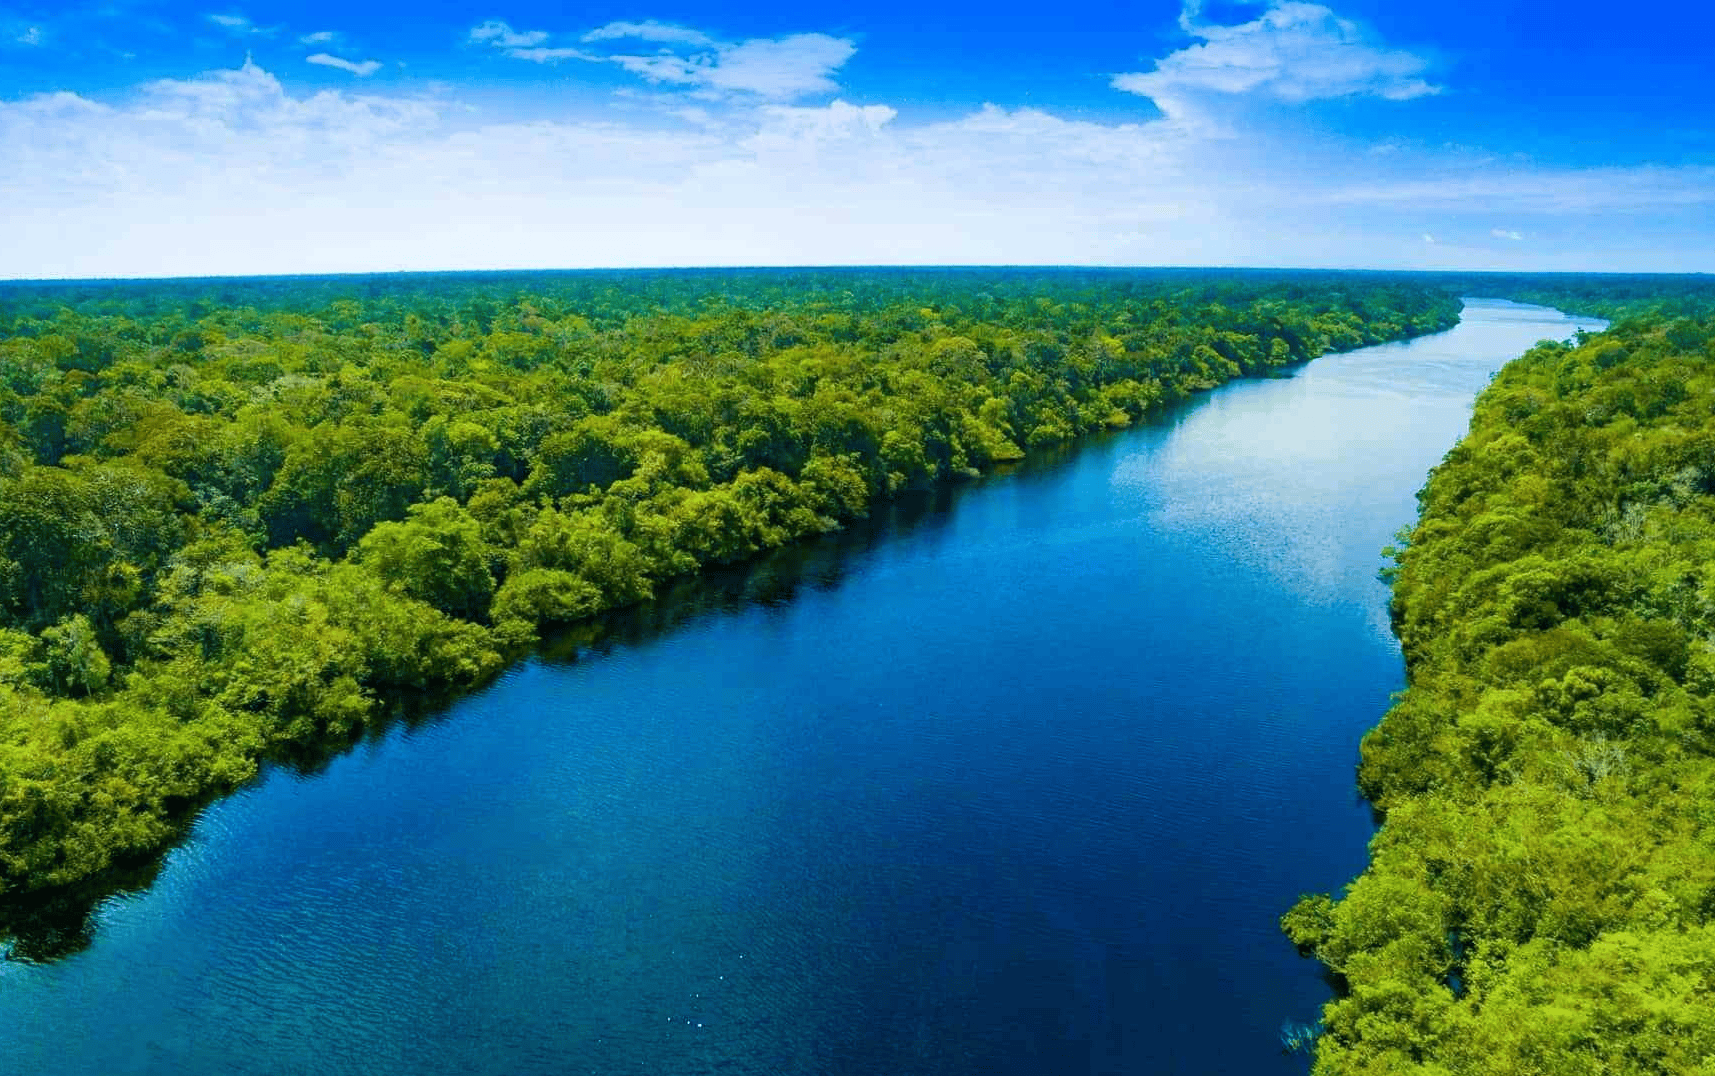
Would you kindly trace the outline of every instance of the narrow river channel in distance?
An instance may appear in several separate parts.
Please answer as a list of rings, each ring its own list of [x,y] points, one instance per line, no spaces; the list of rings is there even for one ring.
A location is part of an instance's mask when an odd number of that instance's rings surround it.
[[[1234,382],[1139,428],[1090,439],[1001,475],[883,509],[871,524],[672,591],[613,622],[597,642],[531,660],[425,722],[395,727],[308,776],[279,769],[207,811],[147,891],[109,898],[95,914],[89,946],[54,963],[0,962],[0,1070],[18,1076],[298,1074],[814,1074],[1016,1076],[1303,1073],[1307,1060],[1281,1053],[1282,1020],[1312,1021],[1330,989],[1277,931],[1277,918],[1301,892],[1337,890],[1363,867],[1372,821],[1353,784],[1358,742],[1403,682],[1388,624],[1379,550],[1415,515],[1414,491],[1465,429],[1472,398],[1504,363],[1538,342],[1602,323],[1504,302],[1469,300],[1460,326],[1437,336],[1320,359],[1274,379]]]

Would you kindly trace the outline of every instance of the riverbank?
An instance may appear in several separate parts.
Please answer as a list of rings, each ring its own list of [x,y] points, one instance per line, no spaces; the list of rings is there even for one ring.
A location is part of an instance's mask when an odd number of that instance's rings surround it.
[[[1715,901],[1715,861],[1707,836],[1715,773],[1709,565],[1715,563],[1714,392],[1715,325],[1705,298],[1702,316],[1644,317],[1570,345],[1544,344],[1508,365],[1479,399],[1469,433],[1429,477],[1418,522],[1399,555],[1392,610],[1411,683],[1364,745],[1360,783],[1386,820],[1371,850],[1371,864],[1338,901],[1307,897],[1283,921],[1289,935],[1330,969],[1342,990],[1326,1010],[1315,1072],[1655,1073],[1701,1071],[1715,1053]]]

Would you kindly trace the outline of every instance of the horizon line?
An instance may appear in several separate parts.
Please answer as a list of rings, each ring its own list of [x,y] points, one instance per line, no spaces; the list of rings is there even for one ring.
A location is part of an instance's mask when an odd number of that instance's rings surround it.
[[[230,273],[165,276],[124,275],[79,277],[0,277],[0,287],[91,284],[163,284],[196,282],[421,276],[491,276],[541,274],[602,274],[881,271],[995,271],[1010,270],[1112,272],[1349,273],[1449,276],[1657,277],[1715,277],[1715,270],[1580,270],[1393,268],[1359,266],[1219,265],[1028,263],[879,263],[857,264],[824,263],[820,264],[756,264],[478,268],[395,269]]]

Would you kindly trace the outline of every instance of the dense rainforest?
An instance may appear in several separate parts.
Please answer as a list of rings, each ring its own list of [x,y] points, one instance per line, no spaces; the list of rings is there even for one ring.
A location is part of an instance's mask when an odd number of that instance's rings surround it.
[[[648,598],[666,581],[842,525],[892,494],[972,475],[1090,430],[1124,425],[1191,393],[1318,355],[1450,327],[1463,294],[1501,295],[1619,319],[1610,332],[1540,346],[1505,369],[1479,401],[1469,436],[1435,469],[1390,575],[1410,685],[1364,745],[1359,783],[1382,819],[1369,869],[1341,898],[1307,897],[1282,921],[1293,941],[1326,964],[1337,987],[1316,1041],[1318,1073],[1715,1073],[1715,647],[1715,299],[1708,279],[1404,274],[835,270],[453,275],[0,285],[0,937],[14,908],[157,854],[207,798],[238,786],[267,762],[324,756],[410,703],[480,683],[554,627]]]
[[[1468,273],[1464,274],[1409,274],[1404,278],[1445,288],[1461,296],[1488,296],[1553,307],[1569,313],[1598,316],[1610,320],[1669,320],[1682,317],[1701,318],[1709,313],[1715,282],[1709,275],[1627,274],[1563,274]]]
[[[1326,1008],[1314,1066],[1317,1074],[1715,1074],[1715,285],[1706,280],[1539,281],[1511,293],[1621,318],[1608,332],[1539,346],[1505,368],[1478,400],[1468,436],[1437,466],[1419,497],[1422,517],[1394,551],[1392,617],[1407,660],[1408,687],[1363,744],[1359,784],[1384,820],[1371,846],[1371,865],[1340,899],[1306,897],[1282,920],[1288,935],[1330,970],[1340,993]]]
[[[205,798],[248,781],[267,760],[346,741],[408,699],[480,683],[549,628],[647,598],[660,582],[840,526],[883,496],[972,474],[1089,430],[1125,425],[1184,395],[1326,353],[1440,330],[1456,323],[1459,301],[1447,288],[1380,274],[944,271],[554,273],[0,286],[0,892],[11,897],[82,880],[158,852]]]

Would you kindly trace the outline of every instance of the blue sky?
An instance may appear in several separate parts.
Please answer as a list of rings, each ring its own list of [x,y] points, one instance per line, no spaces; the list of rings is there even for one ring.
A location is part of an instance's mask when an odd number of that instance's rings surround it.
[[[1715,271],[1715,17],[1691,2],[1636,6],[1530,2],[1064,2],[1051,5],[873,4],[841,13],[785,4],[605,3],[582,6],[432,0],[396,5],[0,1],[0,278],[636,265],[988,263],[1368,266],[1411,268]]]

